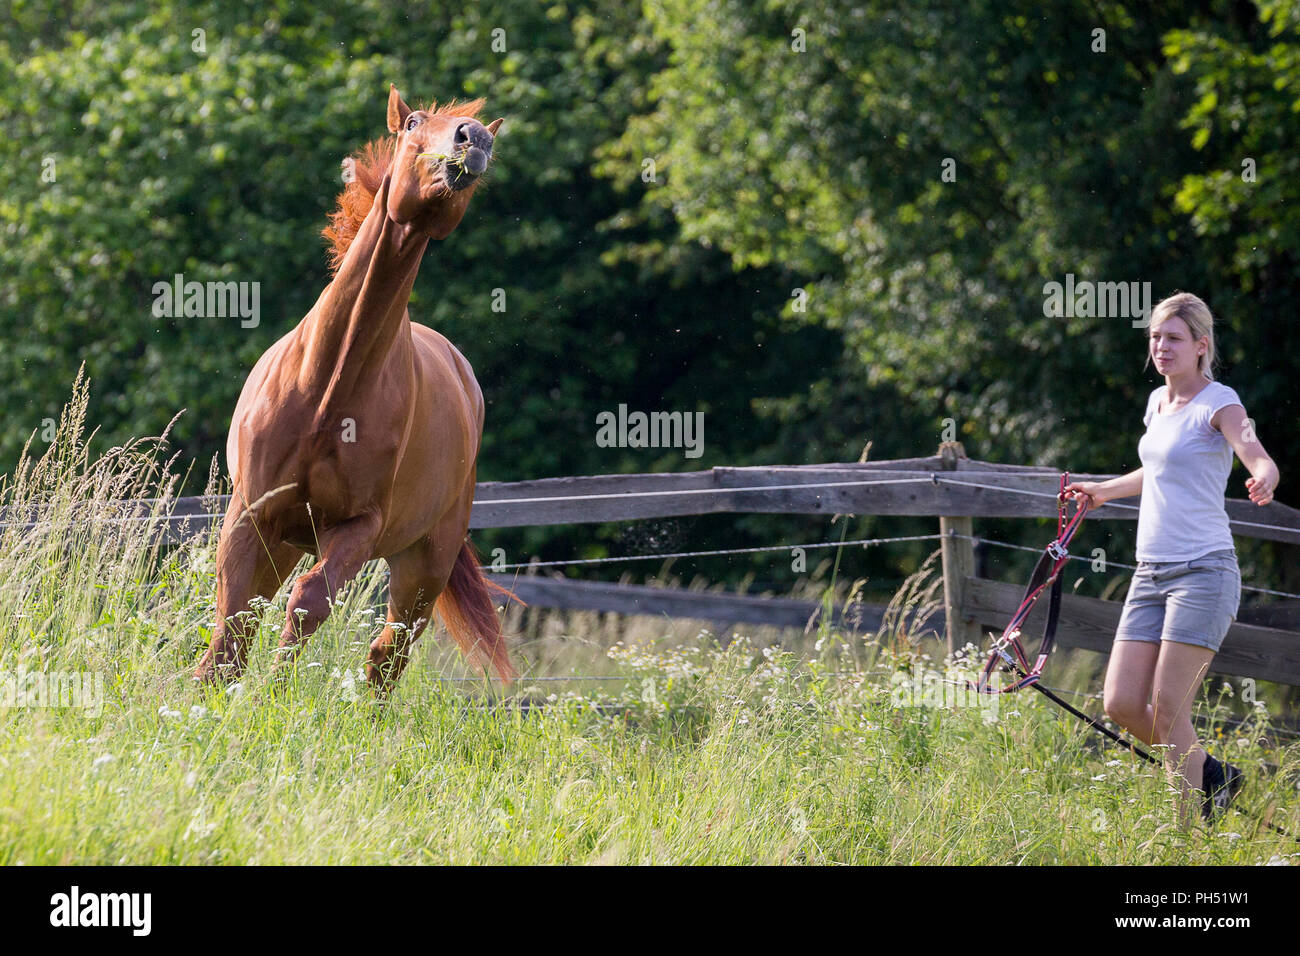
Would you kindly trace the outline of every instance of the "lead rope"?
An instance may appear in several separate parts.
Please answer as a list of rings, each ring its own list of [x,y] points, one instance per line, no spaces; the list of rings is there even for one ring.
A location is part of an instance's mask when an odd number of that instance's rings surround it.
[[[1143,760],[1155,766],[1163,768],[1163,762],[1131,741],[1125,739],[1108,728],[1098,720],[1080,711],[1048,689],[1035,682],[1028,685],[1077,718],[1085,722],[1095,730]],[[1261,820],[1265,826],[1279,834],[1300,843],[1300,838],[1281,826],[1273,822],[1270,814]]]

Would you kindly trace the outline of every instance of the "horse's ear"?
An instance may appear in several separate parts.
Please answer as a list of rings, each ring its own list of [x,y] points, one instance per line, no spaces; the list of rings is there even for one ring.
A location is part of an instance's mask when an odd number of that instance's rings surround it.
[[[402,99],[395,86],[390,83],[390,93],[387,110],[387,120],[388,128],[391,133],[398,133],[411,110]]]
[[[491,135],[495,136],[504,119],[502,118],[498,118],[491,123],[486,127]]]

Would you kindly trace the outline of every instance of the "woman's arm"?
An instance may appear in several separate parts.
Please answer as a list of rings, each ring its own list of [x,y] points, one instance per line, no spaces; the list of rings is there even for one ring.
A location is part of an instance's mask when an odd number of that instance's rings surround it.
[[[1088,498],[1088,508],[1098,508],[1108,501],[1141,494],[1143,481],[1143,469],[1140,468],[1128,474],[1101,482],[1071,482],[1065,489],[1066,494],[1074,499],[1081,496]]]
[[[1276,464],[1264,449],[1242,405],[1232,404],[1219,409],[1211,419],[1210,424],[1220,430],[1252,477],[1245,482],[1250,500],[1261,506],[1271,502],[1280,477]]]

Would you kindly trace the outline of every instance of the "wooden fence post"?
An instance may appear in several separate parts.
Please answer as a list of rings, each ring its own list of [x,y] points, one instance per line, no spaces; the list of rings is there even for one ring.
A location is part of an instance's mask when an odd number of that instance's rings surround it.
[[[979,646],[981,642],[981,631],[974,619],[966,614],[967,601],[966,580],[974,574],[975,564],[972,518],[940,516],[941,551],[948,653],[953,654],[969,643]],[[963,446],[958,442],[943,442],[937,451],[944,471],[957,471],[959,459],[966,458]]]

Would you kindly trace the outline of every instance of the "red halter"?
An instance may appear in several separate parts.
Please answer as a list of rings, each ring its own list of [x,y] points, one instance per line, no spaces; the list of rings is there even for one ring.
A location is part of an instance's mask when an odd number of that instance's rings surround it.
[[[1068,482],[1068,471],[1061,475],[1058,499],[1058,526],[1056,538],[1046,546],[1035,567],[1020,605],[1002,634],[993,644],[989,658],[977,682],[966,681],[968,689],[987,694],[1014,692],[1038,681],[1054,643],[1059,614],[1062,583],[1060,572],[1068,559],[1068,546],[1088,508],[1086,500],[1076,500],[1076,510],[1068,522],[1065,517],[1065,489]],[[1031,668],[1020,638],[1020,629],[1041,592],[1050,585],[1051,589],[1048,615],[1035,662]],[[1000,661],[1019,678],[1005,688],[993,688],[989,680]]]

